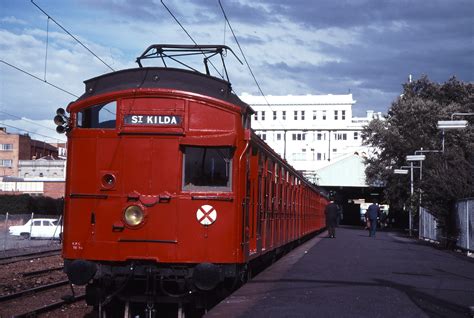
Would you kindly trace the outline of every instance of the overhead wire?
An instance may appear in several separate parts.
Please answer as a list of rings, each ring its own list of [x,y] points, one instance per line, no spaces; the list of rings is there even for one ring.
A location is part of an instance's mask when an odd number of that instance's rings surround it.
[[[225,11],[221,2],[221,0],[218,0],[218,2],[224,17],[227,23],[235,41],[236,42],[245,62],[254,81],[259,91],[263,98],[264,98],[265,102],[272,112],[274,112],[274,111],[267,99],[263,91],[254,74],[239,42],[232,27]],[[283,122],[277,117],[277,118],[281,125],[283,129],[281,130],[285,130],[285,126]],[[259,123],[257,119],[257,123]]]
[[[58,137],[53,137],[30,131],[26,129],[11,125],[7,124],[3,122],[0,122],[0,126],[1,125],[19,130],[19,131],[23,131],[28,133],[28,134],[41,136],[49,139],[59,141],[62,143],[66,142],[65,141],[65,140],[57,138]]]
[[[194,39],[190,34],[179,21],[175,15],[172,12],[166,5],[163,0],[161,0],[162,5],[163,5],[168,12],[173,18],[175,21],[181,28],[196,46],[198,46],[197,42]],[[214,69],[219,75],[223,80],[224,78],[224,77],[215,66],[212,62],[211,60],[208,60]],[[206,54],[204,52],[200,52],[207,58],[208,58]]]
[[[48,48],[49,44],[49,23],[50,19],[48,16],[47,22],[47,26],[46,43],[45,59],[44,72],[44,79],[46,82],[47,66]]]
[[[88,51],[101,62],[110,69],[110,70],[115,71],[115,70],[90,49],[83,43],[73,35],[58,22],[52,17],[47,13],[38,5],[32,0],[30,0],[33,5],[35,6],[52,21],[58,26],[71,37],[75,40],[83,47]]]
[[[5,64],[17,70],[34,78],[55,88],[59,90],[77,98],[80,97],[60,87],[38,77],[22,69],[7,62],[3,60],[0,60],[0,62]]]
[[[44,125],[42,125],[32,120],[14,115],[4,111],[0,110],[0,113],[3,113],[7,115],[21,120],[26,121],[33,124],[47,129],[52,131],[56,132],[56,130],[52,128],[48,127]]]

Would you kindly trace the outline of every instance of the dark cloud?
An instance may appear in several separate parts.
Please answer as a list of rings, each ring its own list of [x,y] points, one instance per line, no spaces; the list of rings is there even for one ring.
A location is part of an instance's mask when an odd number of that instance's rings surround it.
[[[438,22],[442,20],[455,22],[461,18],[467,18],[472,19],[474,11],[474,5],[472,0],[455,0],[451,1],[439,0],[424,1],[418,0],[392,0],[388,1],[372,0],[341,0],[337,1],[331,0],[314,1],[300,0],[286,1],[288,0],[268,0],[262,2],[268,6],[274,15],[282,15],[294,22],[299,22],[318,29],[334,27],[343,28],[348,28],[360,26],[365,26],[369,24],[386,24],[391,21],[406,21],[416,23],[423,21],[429,21]]]
[[[232,23],[241,23],[262,26],[271,21],[276,20],[267,9],[258,1],[256,1],[251,4],[242,3],[236,0],[227,1],[225,0],[221,0],[221,3],[228,18]],[[217,0],[200,0],[196,1],[192,1],[193,4],[201,6],[204,11],[210,14],[214,13],[217,21],[223,21],[223,15],[221,9]],[[200,19],[195,22],[205,22]]]
[[[78,4],[82,4],[85,8],[90,9],[92,8],[100,10],[130,19],[137,19],[141,21],[151,21],[153,20],[158,21],[169,15],[159,1],[149,0],[125,0],[121,1],[99,0],[83,0]],[[168,0],[164,3],[167,4]]]
[[[264,63],[265,68],[284,76],[303,81],[316,91],[324,93],[345,93],[350,89],[362,107],[372,106],[384,112],[401,91],[401,84],[406,81],[409,73],[417,77],[426,74],[434,81],[443,82],[455,75],[461,80],[470,82],[474,81],[474,42],[474,25],[471,20],[474,15],[474,1],[333,1],[324,1],[312,2],[299,0],[290,2],[276,0],[267,2],[274,13],[283,16],[289,20],[316,30],[336,28],[357,34],[355,43],[334,45],[327,43],[328,39],[318,39],[313,50],[338,61],[316,65],[306,63],[294,66],[284,63]]]

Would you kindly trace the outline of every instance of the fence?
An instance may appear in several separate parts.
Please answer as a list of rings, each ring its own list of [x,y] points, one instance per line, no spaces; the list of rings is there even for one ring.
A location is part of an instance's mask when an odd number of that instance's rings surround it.
[[[440,231],[437,225],[437,221],[434,215],[424,208],[420,207],[419,226],[419,238],[434,241],[439,242],[440,238]]]
[[[460,200],[456,203],[457,216],[456,220],[460,233],[456,245],[457,247],[467,251],[474,252],[474,233],[473,229],[474,225],[474,197],[473,198]]]
[[[462,199],[456,202],[456,226],[459,231],[459,235],[455,238],[456,240],[455,246],[466,251],[474,252],[474,198],[467,199]],[[420,208],[419,229],[419,238],[438,242],[441,240],[442,234],[438,228],[436,218],[427,210],[423,208]]]
[[[57,239],[61,231],[60,222],[58,224],[52,231],[53,234],[41,238],[31,237],[26,238],[18,235],[10,235],[9,230],[10,226],[23,225],[33,218],[36,219],[40,218],[57,219],[59,218],[55,216],[32,213],[30,214],[12,214],[7,213],[3,214],[0,214],[0,250],[4,253],[8,250],[28,248],[47,247],[61,247],[61,242]],[[29,227],[28,232],[32,231],[33,227]]]

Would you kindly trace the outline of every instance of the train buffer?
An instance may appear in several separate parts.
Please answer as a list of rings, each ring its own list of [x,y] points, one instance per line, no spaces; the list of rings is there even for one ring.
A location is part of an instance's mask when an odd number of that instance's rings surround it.
[[[375,238],[368,237],[368,233],[360,228],[350,227],[339,227],[336,231],[336,239],[326,238],[327,232],[322,233],[295,249],[259,274],[207,313],[205,317],[400,317],[472,317],[474,306],[474,259],[454,252],[438,249],[430,245],[396,232],[379,231]]]

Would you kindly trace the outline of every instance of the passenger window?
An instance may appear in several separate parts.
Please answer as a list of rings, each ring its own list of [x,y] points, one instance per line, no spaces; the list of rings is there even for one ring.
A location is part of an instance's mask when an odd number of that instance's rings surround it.
[[[231,183],[233,148],[229,147],[199,147],[187,146],[183,148],[183,190],[209,191],[231,191]]]
[[[41,226],[41,221],[34,221],[33,224],[33,226]]]
[[[43,226],[50,226],[50,225],[49,221],[43,221]]]
[[[110,128],[112,129],[116,127],[116,101],[106,103],[92,106],[79,112],[77,116],[77,127],[84,128]]]

